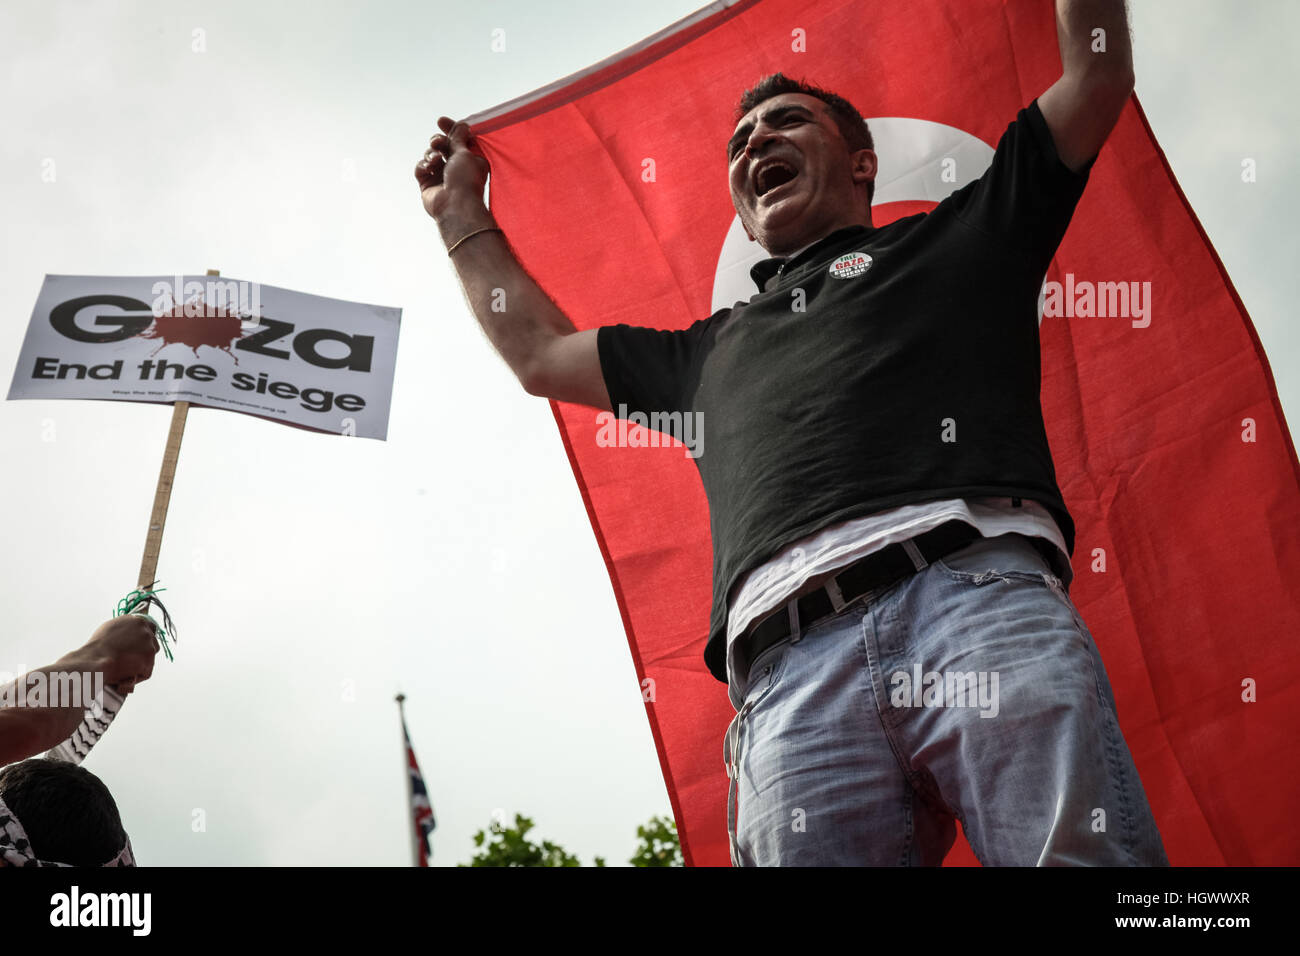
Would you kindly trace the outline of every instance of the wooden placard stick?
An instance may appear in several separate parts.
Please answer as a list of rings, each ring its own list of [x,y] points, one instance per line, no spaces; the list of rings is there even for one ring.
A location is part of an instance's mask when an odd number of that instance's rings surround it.
[[[161,546],[161,542],[189,406],[189,401],[176,401],[173,406],[173,414],[164,453],[137,584],[138,590],[150,587],[156,579],[156,572]],[[219,270],[209,270],[205,273],[209,276],[219,276]]]

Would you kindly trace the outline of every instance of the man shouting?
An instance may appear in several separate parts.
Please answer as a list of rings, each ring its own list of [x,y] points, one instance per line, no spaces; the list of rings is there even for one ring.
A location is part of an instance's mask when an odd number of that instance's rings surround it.
[[[878,161],[863,116],[843,97],[775,73],[742,95],[726,150],[730,195],[746,234],[770,256],[751,270],[756,294],[676,332],[617,325],[579,332],[517,263],[482,199],[489,166],[472,148],[469,127],[445,118],[416,170],[425,209],[435,219],[471,306],[494,345],[530,394],[673,423],[701,416],[709,452],[695,458],[709,504],[714,555],[712,615],[703,657],[738,711],[724,740],[732,859],[736,865],[938,865],[949,851],[958,820],[985,865],[1167,865],[1163,846],[1119,725],[1113,695],[1095,644],[1068,595],[1075,528],[1058,486],[1041,411],[1037,301],[1043,278],[1088,180],[1089,169],[1132,91],[1131,52],[1123,0],[1057,0],[1063,74],[1008,125],[985,174],[924,213],[875,227],[870,210]],[[508,314],[490,308],[497,288],[513,303]],[[1105,30],[1107,53],[1091,52],[1097,29]],[[798,814],[817,817],[818,826],[791,826]]]

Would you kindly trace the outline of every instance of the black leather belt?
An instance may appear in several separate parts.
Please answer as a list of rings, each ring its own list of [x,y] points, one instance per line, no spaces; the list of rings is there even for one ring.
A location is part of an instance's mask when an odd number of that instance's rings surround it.
[[[884,588],[916,572],[915,564],[902,543],[894,543],[856,562],[812,592],[798,598],[797,605],[800,634],[822,619],[832,615],[868,592]],[[966,546],[981,536],[971,525],[959,520],[951,520],[910,540],[929,564]],[[790,636],[791,631],[787,602],[751,630],[743,645],[747,667],[769,648]],[[833,597],[838,591],[838,603]]]

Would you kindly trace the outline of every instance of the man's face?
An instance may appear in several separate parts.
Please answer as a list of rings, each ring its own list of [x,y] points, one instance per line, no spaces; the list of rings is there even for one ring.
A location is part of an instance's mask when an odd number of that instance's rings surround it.
[[[734,206],[749,237],[758,241],[772,255],[785,255],[846,223],[858,201],[857,185],[874,174],[874,154],[870,154],[869,174],[864,174],[861,161],[855,178],[855,162],[826,104],[816,97],[789,92],[763,101],[742,118],[727,146],[730,190]]]

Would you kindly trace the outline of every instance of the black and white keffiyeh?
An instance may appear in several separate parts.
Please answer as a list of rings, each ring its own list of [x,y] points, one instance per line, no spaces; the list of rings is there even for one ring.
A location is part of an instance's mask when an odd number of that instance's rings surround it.
[[[82,721],[66,740],[43,755],[46,759],[55,759],[79,765],[103,735],[124,703],[124,698],[111,688],[103,687],[101,698],[97,698],[91,707],[87,708]]]

